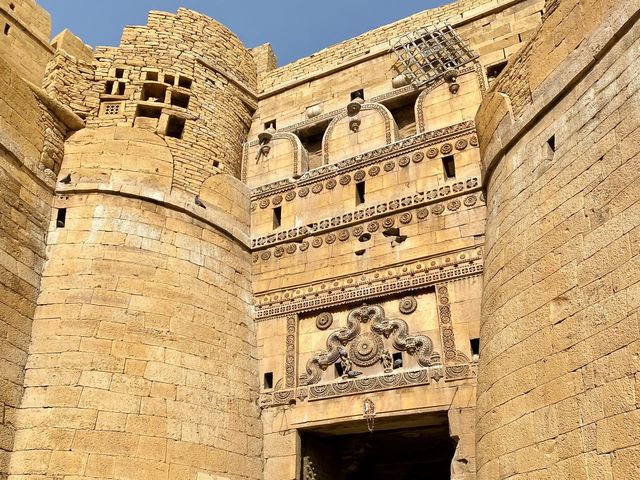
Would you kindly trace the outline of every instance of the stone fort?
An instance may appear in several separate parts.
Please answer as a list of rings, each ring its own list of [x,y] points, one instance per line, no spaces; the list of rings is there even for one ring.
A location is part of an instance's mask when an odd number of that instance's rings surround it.
[[[461,0],[397,21],[279,68],[269,43],[249,50],[223,25],[194,11],[150,12],[147,25],[124,28],[119,46],[90,48],[66,29],[52,40],[49,15],[33,0],[0,1],[0,480],[353,480],[364,479],[497,480],[632,480],[640,478],[640,0]]]

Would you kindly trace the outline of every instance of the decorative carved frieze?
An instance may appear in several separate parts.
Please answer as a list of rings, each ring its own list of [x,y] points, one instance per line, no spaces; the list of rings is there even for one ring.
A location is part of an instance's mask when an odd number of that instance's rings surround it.
[[[425,367],[440,363],[440,355],[433,351],[433,341],[425,335],[410,335],[409,328],[405,320],[387,318],[384,309],[379,305],[364,305],[351,311],[347,317],[347,326],[330,334],[326,341],[326,350],[321,351],[309,359],[306,366],[306,373],[301,376],[300,385],[314,385],[320,381],[324,371],[342,357],[346,357],[349,361],[358,366],[365,367],[380,363],[381,355],[384,349],[384,339],[391,339],[392,346],[397,350],[417,357],[418,364]]]
[[[453,198],[465,193],[474,193],[480,190],[478,177],[473,177],[463,181],[457,182],[427,191],[420,192],[343,214],[277,233],[252,239],[251,244],[252,248],[259,248],[267,246],[276,245],[295,239],[306,238],[319,232],[336,230],[345,226],[359,223],[363,220],[381,218],[391,212],[398,213],[424,205],[429,205],[438,200]],[[411,223],[412,215],[404,213],[399,219],[401,223],[406,224]],[[474,194],[474,200],[464,199],[465,206],[470,207],[475,205],[478,197]],[[262,199],[259,204],[260,208],[267,208],[269,204],[267,199]],[[433,212],[437,215],[444,212],[444,207],[440,212],[438,208]],[[453,209],[450,205],[449,210],[456,210],[459,206]]]
[[[256,320],[261,321],[268,318],[286,315],[296,312],[314,311],[332,306],[336,306],[377,296],[383,296],[406,292],[445,281],[480,274],[482,273],[481,248],[450,253],[442,256],[418,259],[410,263],[397,266],[389,266],[357,274],[293,288],[256,294]]]
[[[470,120],[443,128],[415,135],[367,152],[327,165],[310,170],[297,179],[288,178],[254,188],[251,192],[251,197],[253,201],[278,193],[282,193],[296,188],[307,187],[319,181],[324,181],[330,178],[336,178],[351,171],[364,168],[374,164],[383,162],[399,155],[410,154],[416,150],[430,147],[448,141],[454,141],[462,136],[475,136],[475,123]],[[469,143],[473,145],[470,139]]]

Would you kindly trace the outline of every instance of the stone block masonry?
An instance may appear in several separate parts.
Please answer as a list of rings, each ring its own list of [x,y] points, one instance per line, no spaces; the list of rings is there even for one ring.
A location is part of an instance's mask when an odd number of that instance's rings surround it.
[[[488,220],[482,319],[477,428],[478,467],[480,479],[588,478],[629,479],[638,477],[640,461],[639,363],[640,327],[638,320],[638,257],[639,193],[635,183],[640,152],[637,145],[640,125],[639,83],[637,77],[640,30],[637,1],[587,5],[562,0],[553,3],[537,36],[520,54],[485,101],[477,117],[487,181]]]
[[[279,68],[269,43],[249,50],[224,25],[194,11],[150,12],[146,25],[125,28],[119,46],[92,49],[67,30],[50,41],[50,18],[34,0],[0,0],[0,480],[345,480],[348,470],[364,478],[373,464],[400,477],[435,473],[454,480],[639,479],[640,452],[639,189],[635,184],[640,160],[640,61],[640,0],[460,0],[373,30]],[[473,53],[471,59],[422,86],[410,85],[390,47],[413,30],[448,23]],[[431,52],[445,62],[460,57],[454,52]]]

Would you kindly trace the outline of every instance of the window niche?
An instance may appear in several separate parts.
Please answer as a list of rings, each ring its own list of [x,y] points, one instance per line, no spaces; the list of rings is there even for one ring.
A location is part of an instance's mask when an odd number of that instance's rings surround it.
[[[143,85],[141,100],[145,101],[154,102],[165,103],[167,87],[166,85],[155,83],[147,83]]]
[[[295,132],[299,138],[303,146],[308,153],[309,169],[313,169],[322,166],[322,143],[324,136],[329,124],[329,121],[322,121]]]
[[[172,106],[180,107],[186,109],[187,109],[190,101],[190,96],[186,94],[176,91],[172,91],[170,95],[170,102]]]
[[[166,136],[181,139],[183,136],[186,121],[184,118],[173,116],[169,116],[166,131]]]

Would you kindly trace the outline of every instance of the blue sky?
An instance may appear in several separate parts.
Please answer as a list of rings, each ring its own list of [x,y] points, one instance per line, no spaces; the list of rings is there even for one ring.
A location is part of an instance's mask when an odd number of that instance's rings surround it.
[[[91,46],[118,45],[121,31],[125,25],[145,25],[148,10],[161,10],[174,12],[181,6],[200,11],[223,23],[238,35],[247,47],[253,47],[270,41],[281,65],[308,55],[340,41],[356,36],[371,29],[448,2],[444,0],[278,0],[267,1],[242,0],[62,0],[38,0],[52,15],[53,35],[67,27]]]

